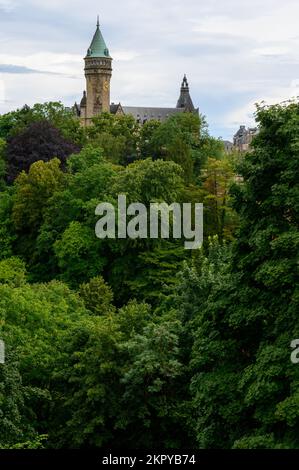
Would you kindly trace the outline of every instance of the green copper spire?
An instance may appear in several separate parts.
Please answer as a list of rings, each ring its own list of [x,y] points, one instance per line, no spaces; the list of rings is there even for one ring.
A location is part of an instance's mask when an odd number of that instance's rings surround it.
[[[90,46],[87,52],[87,57],[103,58],[106,57],[110,58],[109,51],[107,47],[101,32],[100,30],[99,19],[99,15],[97,18],[97,24],[96,31],[93,38]]]

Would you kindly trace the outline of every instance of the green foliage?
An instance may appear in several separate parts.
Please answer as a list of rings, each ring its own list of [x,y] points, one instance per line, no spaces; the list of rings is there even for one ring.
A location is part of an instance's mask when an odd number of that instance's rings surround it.
[[[168,448],[298,448],[299,368],[290,361],[290,342],[299,336],[298,310],[299,208],[298,174],[299,162],[298,142],[299,104],[258,109],[259,134],[255,137],[251,152],[243,156],[225,155],[221,141],[210,138],[204,118],[188,113],[180,113],[163,123],[150,121],[142,127],[129,116],[99,115],[86,131],[78,128],[79,122],[59,104],[47,103],[0,116],[0,177],[4,175],[1,156],[9,139],[26,131],[30,138],[30,125],[45,118],[72,141],[83,145],[82,151],[69,156],[62,171],[59,159],[42,158],[22,172],[11,186],[0,185],[0,338],[5,341],[6,363],[0,365],[0,447],[17,449],[118,447],[123,448],[149,448],[161,446]],[[141,202],[148,208],[151,202],[203,202],[205,207],[204,246],[189,253],[178,240],[98,240],[95,235],[95,207],[102,202],[117,204],[118,194],[126,194],[128,203]]]
[[[184,178],[187,183],[191,182],[193,175],[194,153],[196,153],[200,141],[201,121],[197,115],[187,113],[183,113],[171,117],[155,129],[147,145],[152,149],[154,158],[161,158],[167,160],[171,160],[178,164],[182,167],[184,174]]]
[[[137,145],[139,130],[138,126],[134,118],[128,115],[115,115],[108,113],[103,113],[100,115],[93,118],[93,125],[87,129],[87,134],[90,142],[103,148],[104,154],[106,158],[114,163],[124,164],[137,157]]]
[[[17,179],[15,184],[16,190],[12,212],[12,218],[17,230],[31,229],[29,231],[36,231],[41,222],[43,212],[47,205],[49,198],[63,185],[64,175],[60,168],[60,160],[54,159],[49,162],[45,163],[41,161],[35,163],[31,166],[28,174],[22,172]]]
[[[6,347],[6,366],[1,365],[0,370],[0,419],[1,423],[0,432],[0,448],[12,448],[20,442],[26,439],[36,439],[36,432],[26,416],[27,412],[25,404],[28,388],[22,384],[22,380],[17,363],[8,349]]]
[[[122,349],[122,342],[136,332],[141,331],[145,322],[149,317],[149,308],[145,305],[139,305],[132,303],[118,313],[109,312],[105,315],[89,317],[82,326],[74,330],[72,335],[65,344],[67,359],[58,373],[57,378],[62,386],[63,394],[57,402],[54,420],[54,434],[49,437],[59,446],[65,445],[75,447],[84,445],[98,447],[110,442],[120,425],[123,415],[126,411],[121,402],[122,385],[120,381],[122,374],[122,369],[127,361]],[[65,420],[61,421],[60,416],[64,416]]]
[[[26,275],[26,270],[24,262],[18,258],[15,257],[11,258],[7,258],[0,261],[0,284],[9,284],[18,287],[25,283]]]
[[[0,259],[4,259],[13,256],[13,243],[15,239],[15,232],[11,218],[12,209],[13,205],[13,196],[14,190],[8,189],[2,192],[0,190]]]
[[[0,190],[5,188],[5,181],[6,169],[5,152],[6,146],[6,142],[4,139],[0,138]]]
[[[32,123],[45,120],[51,123],[55,127],[60,130],[65,138],[76,144],[81,145],[84,143],[85,139],[84,131],[80,124],[79,120],[75,118],[73,112],[65,108],[61,102],[49,102],[41,104],[37,103],[31,108],[26,105],[21,109],[0,116],[0,138],[7,140],[10,137],[18,134],[25,130]]]
[[[67,162],[67,166],[71,173],[75,173],[79,172],[79,173],[92,167],[103,162],[103,151],[101,147],[97,147],[89,144],[84,147],[81,152],[70,156]]]
[[[94,231],[84,226],[78,222],[71,222],[69,226],[62,235],[61,239],[56,240],[54,244],[54,251],[58,261],[58,265],[63,273],[61,276],[63,280],[67,282],[71,285],[77,285],[85,279],[94,277],[101,273],[106,262],[105,257],[101,256],[100,246],[101,246],[100,242],[96,243],[95,238]]]
[[[136,335],[124,345],[130,360],[130,364],[121,380],[125,387],[123,399],[127,409],[126,426],[130,431],[129,441],[131,446],[143,447],[145,446],[154,447],[162,444],[168,447],[178,447],[184,442],[184,421],[181,416],[178,404],[178,392],[177,385],[183,373],[183,367],[179,358],[179,338],[181,331],[180,322],[176,321],[168,322],[166,321],[160,324],[149,323],[144,329],[142,334]],[[138,428],[139,432],[135,433]]]
[[[19,450],[20,449],[29,449],[33,450],[40,449],[44,449],[45,447],[45,443],[48,439],[48,435],[46,434],[42,434],[44,435],[38,435],[32,439],[27,441],[16,444],[12,446],[7,447],[7,448]]]
[[[83,300],[86,308],[96,315],[100,315],[114,310],[113,303],[113,293],[111,289],[107,284],[102,277],[98,276],[98,277],[91,279],[90,282],[81,285],[79,292],[80,296]]]
[[[232,207],[229,191],[231,186],[235,179],[235,175],[233,171],[233,165],[230,158],[226,157],[220,160],[208,158],[206,166],[202,171],[203,189],[205,193],[203,201],[205,212],[205,225],[208,229],[206,233],[209,236],[217,234],[220,240],[227,239],[232,239],[235,230],[237,226],[237,217]]]
[[[272,435],[258,435],[256,436],[249,437],[247,438],[245,437],[235,442],[233,449],[274,449],[281,448],[281,446],[277,446],[275,443],[274,436]]]
[[[79,297],[62,284],[56,281],[46,285],[30,285],[26,284],[20,274],[22,266],[18,260],[7,260],[6,265],[2,262],[1,273],[6,275],[5,284],[0,284],[0,336],[5,342],[5,362],[0,368],[0,446],[6,448],[39,448],[44,440],[44,432],[48,427],[53,405],[52,389],[55,396],[54,385],[54,375],[59,363],[65,355],[64,345],[66,336],[72,335],[71,331],[88,315]],[[14,279],[11,273],[15,267]]]
[[[130,289],[131,295],[140,300],[145,300],[153,305],[158,306],[165,296],[169,295],[169,292],[177,286],[178,281],[177,274],[182,268],[183,262],[187,257],[186,250],[180,245],[176,246],[172,243],[164,242],[161,246],[155,247],[150,251],[140,253],[136,260],[136,270],[132,270],[127,279],[126,283]]]
[[[7,140],[11,135],[15,135],[28,126],[32,121],[32,114],[29,106],[25,105],[22,109],[16,110],[0,116],[0,138]]]
[[[201,275],[193,274],[192,283],[205,289],[196,295],[197,303],[201,297],[200,313],[190,323],[196,330],[191,360],[193,375],[191,385],[194,407],[199,411],[196,422],[198,444],[202,447],[271,447],[298,448],[299,442],[294,426],[298,423],[298,415],[294,413],[297,397],[299,370],[291,364],[289,344],[292,338],[298,337],[298,195],[298,157],[296,128],[299,122],[298,105],[292,104],[286,107],[275,106],[268,109],[258,108],[257,118],[260,125],[260,132],[253,143],[253,150],[240,163],[238,171],[244,182],[233,189],[235,204],[240,217],[240,228],[233,250],[231,262],[211,278],[205,275],[209,283],[207,288]],[[193,293],[187,295],[188,301],[184,300],[183,309],[184,314],[194,312],[195,297]]]
[[[56,416],[62,413],[66,418],[65,424],[60,424],[58,435],[50,436],[59,447],[67,442],[70,446],[102,446],[114,440],[114,445],[118,447],[127,446],[141,447],[145,445],[157,445],[162,442],[171,447],[183,443],[186,434],[177,431],[184,428],[183,414],[177,400],[179,393],[177,385],[182,377],[183,370],[179,358],[179,336],[181,332],[180,321],[163,321],[156,323],[152,321],[148,306],[132,302],[117,313],[93,317],[85,323],[85,327],[77,331],[66,345],[69,355],[69,362],[59,374],[59,381],[65,381],[64,389],[67,394],[56,406]]]
[[[141,127],[140,132],[140,141],[139,145],[140,153],[141,158],[153,158],[157,156],[152,146],[152,141],[153,137],[160,127],[161,125],[160,121],[153,120],[149,120]]]
[[[151,202],[158,201],[163,201],[171,203],[180,199],[180,193],[183,189],[182,172],[179,166],[172,162],[165,162],[162,160],[153,161],[150,159],[136,162],[128,166],[121,172],[117,176],[112,190],[114,195],[125,194],[128,198],[128,203],[135,202],[140,202],[147,205]]]

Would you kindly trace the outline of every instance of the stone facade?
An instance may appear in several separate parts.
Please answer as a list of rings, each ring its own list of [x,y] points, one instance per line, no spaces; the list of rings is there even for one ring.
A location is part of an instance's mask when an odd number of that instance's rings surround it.
[[[235,149],[240,151],[242,152],[247,151],[250,149],[250,145],[254,137],[258,133],[258,129],[256,128],[246,128],[246,126],[245,125],[241,125],[234,137],[234,142],[233,144]]]

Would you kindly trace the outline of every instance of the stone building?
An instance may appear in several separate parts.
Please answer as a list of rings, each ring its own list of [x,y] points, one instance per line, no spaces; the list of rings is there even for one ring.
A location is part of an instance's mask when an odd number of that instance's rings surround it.
[[[170,108],[131,106],[124,106],[120,103],[116,104],[114,103],[110,104],[110,86],[112,74],[112,59],[102,34],[98,18],[96,30],[86,56],[84,59],[85,63],[86,91],[84,91],[80,105],[75,104],[75,112],[81,120],[83,126],[87,126],[91,124],[92,118],[104,112],[111,112],[112,114],[131,115],[141,124],[153,119],[164,121],[174,114],[185,112],[192,112],[197,113],[200,111],[194,107],[190,94],[189,85],[186,76],[184,76],[181,87],[180,94],[176,107]]]
[[[222,140],[224,147],[226,153],[230,153],[234,150],[234,146],[232,142],[227,140]]]
[[[234,148],[242,152],[247,151],[249,150],[250,146],[251,143],[254,137],[258,133],[258,129],[256,128],[246,128],[246,126],[245,125],[241,125],[239,129],[235,135],[234,136]]]

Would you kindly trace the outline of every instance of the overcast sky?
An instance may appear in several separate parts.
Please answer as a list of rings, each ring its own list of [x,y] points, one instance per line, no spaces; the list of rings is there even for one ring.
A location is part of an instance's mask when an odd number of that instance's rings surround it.
[[[99,13],[102,32],[114,60],[111,94],[111,100],[126,105],[176,106],[183,73],[187,74],[194,103],[207,118],[212,136],[230,139],[240,124],[253,125],[254,103],[264,100],[269,103],[278,102],[299,95],[299,0],[291,0],[109,0],[105,1],[85,0],[0,0],[0,114],[24,105],[39,102],[59,100],[68,105],[80,100],[85,86],[83,67],[83,59],[95,30],[96,17]]]

